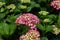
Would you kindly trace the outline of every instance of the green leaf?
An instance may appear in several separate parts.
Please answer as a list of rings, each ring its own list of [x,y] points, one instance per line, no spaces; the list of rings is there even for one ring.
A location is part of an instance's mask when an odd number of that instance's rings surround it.
[[[40,7],[40,5],[39,4],[35,4],[35,7]]]
[[[4,18],[9,12],[7,11],[3,13],[0,13],[0,20]]]
[[[5,23],[2,25],[4,29],[3,29],[5,34],[9,35],[9,25]]]
[[[15,15],[12,15],[5,20],[11,23],[14,22],[15,22],[15,21],[18,16],[19,15],[13,16]]]
[[[43,2],[47,2],[47,0],[37,0],[39,4],[40,3]]]
[[[60,28],[60,12],[58,18],[57,22],[57,26]]]
[[[44,31],[45,29],[45,27],[40,24],[36,24],[36,25],[39,29]]]
[[[0,2],[5,2],[5,0],[0,0]]]
[[[56,19],[56,15],[52,14],[46,16],[49,18],[55,20]]]
[[[46,37],[41,37],[41,40],[48,40],[48,38]]]
[[[0,34],[3,35],[9,35],[9,25],[6,23],[0,23]]]
[[[11,35],[15,32],[16,28],[16,24],[12,23],[9,25],[9,35]]]
[[[33,8],[34,7],[40,7],[40,5],[35,2],[32,1],[30,6]]]
[[[36,7],[40,7],[40,5],[35,2],[32,1],[30,6],[28,6],[26,10],[27,12],[31,11],[32,8]]]
[[[8,25],[7,23],[0,23],[0,34],[3,35],[12,35],[14,32],[16,28],[16,25],[11,23],[11,24]]]
[[[52,31],[53,29],[53,27],[49,25],[47,26],[46,27],[46,32]]]
[[[42,9],[41,7],[41,11],[46,11],[47,9],[43,7]]]
[[[0,20],[5,17],[5,13],[0,13]]]
[[[28,31],[29,27],[25,25],[20,25],[19,30],[20,28],[20,32],[18,33],[23,34],[24,34]]]
[[[26,12],[27,12],[31,11],[32,7],[30,6],[31,7],[27,7]]]

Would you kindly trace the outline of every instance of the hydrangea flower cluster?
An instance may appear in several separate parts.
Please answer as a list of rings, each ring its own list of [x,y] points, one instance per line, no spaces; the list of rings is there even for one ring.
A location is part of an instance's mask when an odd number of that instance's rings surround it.
[[[60,0],[55,0],[51,2],[51,6],[52,6],[57,10],[59,10],[60,8]]]
[[[24,24],[28,26],[30,26],[30,28],[26,34],[21,36],[20,36],[19,40],[40,40],[40,35],[38,31],[37,30],[35,23],[39,23],[40,22],[37,16],[34,15],[30,13],[26,13],[28,14],[23,14],[19,16],[15,22],[16,24],[21,25],[19,24]]]
[[[60,33],[60,29],[55,26],[57,25],[52,25],[53,27],[53,32],[51,33],[58,35]]]
[[[26,24],[24,25],[30,26],[31,29],[36,29],[36,27],[35,23],[39,23],[40,22],[37,16],[34,15],[30,13],[25,14],[25,13],[21,15],[17,18],[17,19],[15,23],[19,25],[22,24]]]
[[[33,30],[29,30],[25,35],[20,36],[19,40],[40,40],[40,36],[38,31]]]

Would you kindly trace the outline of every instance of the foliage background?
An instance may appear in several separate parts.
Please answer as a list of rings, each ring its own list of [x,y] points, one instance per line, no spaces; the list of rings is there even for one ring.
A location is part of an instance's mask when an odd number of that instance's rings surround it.
[[[20,15],[24,13],[32,13],[39,17],[41,24],[37,24],[38,29],[40,32],[41,38],[40,36],[41,40],[60,40],[60,34],[56,35],[51,32],[52,28],[52,25],[55,25],[53,24],[57,25],[58,28],[60,28],[60,10],[57,11],[57,10],[50,6],[50,2],[53,0],[31,0],[31,3],[21,3],[21,0],[0,0],[0,2],[5,2],[6,4],[1,7],[0,8],[0,40],[18,40],[20,36],[20,35],[25,34],[28,28],[27,29],[26,25],[23,25],[17,26],[15,23],[16,18]],[[12,12],[9,11],[12,10],[12,7],[11,9],[7,9],[7,6],[11,4],[13,4],[16,6],[15,10],[14,8]],[[41,11],[46,11],[50,13],[46,16],[43,16],[38,13],[39,12]],[[44,23],[43,20],[44,19],[47,18],[51,19],[52,20],[48,23]],[[21,7],[21,5],[25,5],[26,7],[27,8]],[[0,3],[0,5],[1,5],[1,4]]]

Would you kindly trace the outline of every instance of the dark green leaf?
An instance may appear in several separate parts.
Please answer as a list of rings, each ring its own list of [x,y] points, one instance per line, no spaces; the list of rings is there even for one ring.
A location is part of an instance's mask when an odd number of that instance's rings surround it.
[[[0,35],[0,40],[3,40],[1,36]]]
[[[20,25],[19,30],[20,28],[20,34],[24,34],[28,31],[29,27],[25,25]]]
[[[39,3],[43,2],[47,2],[47,0],[38,0]]]
[[[41,40],[48,40],[48,38],[46,37],[41,37]]]
[[[41,11],[46,11],[48,9],[44,8],[41,8]]]
[[[0,13],[0,20],[5,17],[5,13]]]

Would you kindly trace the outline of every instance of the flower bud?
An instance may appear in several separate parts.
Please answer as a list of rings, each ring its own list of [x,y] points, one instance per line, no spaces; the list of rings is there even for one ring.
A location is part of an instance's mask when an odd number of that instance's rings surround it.
[[[30,0],[21,0],[21,3],[30,3]]]
[[[5,6],[5,2],[0,2],[0,9],[4,4]]]
[[[58,35],[60,33],[60,29],[57,28],[56,25],[52,25],[53,27],[53,32],[51,33]]]
[[[11,12],[17,7],[13,4],[11,4],[7,6],[7,9],[10,9],[10,13]]]
[[[0,12],[4,12],[5,10],[5,8],[1,8],[0,11]]]
[[[51,20],[49,19],[45,19],[42,21],[47,22],[51,22]]]
[[[28,7],[25,5],[20,5],[21,10],[22,9],[26,9]]]
[[[42,15],[48,15],[50,13],[46,11],[40,11],[39,14]]]

